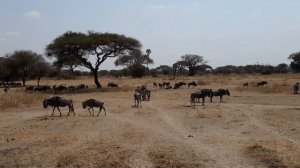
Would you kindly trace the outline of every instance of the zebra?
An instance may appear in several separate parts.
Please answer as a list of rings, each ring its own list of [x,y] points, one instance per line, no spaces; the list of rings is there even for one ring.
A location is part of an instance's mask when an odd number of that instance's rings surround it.
[[[8,85],[6,85],[5,84],[4,89],[5,94],[7,94],[9,89]]]
[[[136,92],[134,93],[135,107],[139,107],[140,106],[141,107],[142,106],[141,103],[142,98],[142,94],[138,92]]]
[[[99,101],[94,99],[89,99],[83,102],[82,103],[83,108],[86,109],[84,108],[89,107],[88,109],[90,116],[93,116],[94,116],[94,107],[99,107],[99,113],[96,115],[99,116],[99,115],[102,110],[103,109],[105,113],[105,117],[106,115],[106,110],[104,106],[104,102]],[[91,114],[90,110],[92,107],[92,113],[93,111],[92,115]]]
[[[204,106],[205,100],[205,94],[204,93],[200,91],[201,92],[197,92],[191,93],[190,99],[191,105],[192,107],[194,105],[195,107],[196,99],[198,103],[200,98],[202,99],[202,106]]]
[[[294,94],[298,94],[299,86],[299,82],[298,82],[294,85],[293,86]]]
[[[263,86],[268,84],[268,82],[266,81],[261,81],[257,83],[257,87],[262,86],[263,88]]]
[[[223,96],[226,95],[230,96],[230,94],[229,90],[225,89],[219,89],[217,90],[212,92],[211,97],[210,95],[210,100],[212,103],[212,98],[215,96],[220,96],[220,103],[223,102]]]
[[[243,88],[246,87],[248,88],[249,85],[247,81],[246,83],[243,84]]]
[[[62,116],[61,112],[59,108],[60,107],[64,107],[68,106],[69,110],[68,114],[67,115],[68,117],[71,111],[74,115],[75,117],[74,106],[73,108],[73,103],[72,99],[67,100],[67,99],[62,98],[58,96],[54,96],[54,97],[48,99],[44,99],[43,103],[43,107],[46,108],[49,106],[53,106],[53,111],[51,115],[52,117],[53,115],[56,107],[60,113],[60,116]]]
[[[137,87],[135,91],[136,92],[140,93],[142,96],[142,100],[145,101],[147,100],[148,102],[150,100],[151,92],[152,91],[145,88],[147,87],[143,86],[141,87]]]

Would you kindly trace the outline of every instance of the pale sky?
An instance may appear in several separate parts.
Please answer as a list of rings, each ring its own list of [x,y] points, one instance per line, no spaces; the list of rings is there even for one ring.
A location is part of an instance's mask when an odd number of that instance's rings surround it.
[[[150,67],[156,67],[160,65],[171,65],[177,61],[185,54],[195,54],[203,56],[212,67],[228,65],[267,64],[274,65],[281,63],[289,63],[288,56],[292,53],[300,50],[300,0],[23,0],[1,0],[0,13],[0,56],[22,49],[29,50],[43,54],[46,46],[58,36],[69,30],[74,31],[86,32],[90,30],[97,32],[107,32],[123,34],[138,39],[143,45],[143,52],[149,47],[152,51],[151,56],[156,63]],[[114,58],[103,63],[100,69],[114,69]]]

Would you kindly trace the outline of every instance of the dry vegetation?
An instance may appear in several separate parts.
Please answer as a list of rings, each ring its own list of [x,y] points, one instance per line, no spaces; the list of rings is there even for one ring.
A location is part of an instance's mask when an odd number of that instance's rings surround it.
[[[295,74],[275,75],[206,75],[194,77],[179,77],[174,80],[168,77],[134,79],[128,78],[103,78],[101,82],[103,89],[93,89],[93,80],[89,78],[83,78],[75,80],[60,80],[44,79],[41,84],[50,84],[76,85],[80,83],[88,84],[90,88],[84,92],[67,93],[59,96],[73,99],[76,116],[66,117],[67,109],[62,108],[63,117],[59,117],[57,112],[54,117],[49,117],[52,111],[51,107],[43,110],[42,103],[43,98],[52,96],[52,93],[25,93],[23,89],[11,89],[8,94],[0,93],[0,167],[294,167],[300,167],[300,95],[292,94],[292,85],[300,80],[300,76]],[[225,103],[221,103],[215,98],[213,103],[206,102],[205,107],[198,104],[194,107],[190,107],[189,97],[191,92],[204,88],[229,88],[232,96],[223,98]],[[105,102],[107,113],[106,117],[101,113],[99,117],[90,117],[87,110],[82,109],[81,102],[89,98],[94,98]],[[181,81],[189,82],[194,81],[201,85],[196,88],[192,89],[165,90],[152,88],[152,83],[165,81],[173,83]],[[152,90],[150,102],[142,102],[142,108],[134,108],[133,93],[135,87],[145,84]],[[266,80],[270,83],[262,89],[254,86],[259,80]],[[106,88],[107,82],[114,82],[119,84],[120,88]],[[241,87],[244,82],[250,82],[249,88]],[[37,81],[29,81],[30,85]]]

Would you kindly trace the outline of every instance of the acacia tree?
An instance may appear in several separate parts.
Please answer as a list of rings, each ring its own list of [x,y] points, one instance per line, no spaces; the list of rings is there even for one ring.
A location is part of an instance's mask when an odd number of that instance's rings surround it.
[[[7,54],[7,65],[6,65],[10,72],[15,76],[19,78],[21,78],[23,86],[24,84],[25,86],[26,82],[35,69],[42,68],[42,64],[46,62],[45,61],[42,57],[42,55],[40,55],[32,51],[28,50],[18,50],[20,51],[16,51],[12,54]]]
[[[186,62],[184,61],[177,61],[177,62],[173,64],[173,76],[174,80],[177,72],[178,70],[179,74],[180,76],[182,74],[182,70],[186,67]]]
[[[292,54],[287,58],[293,61],[290,63],[290,65],[291,69],[295,72],[300,72],[300,52],[297,52]]]
[[[98,78],[98,73],[100,65],[108,58],[117,57],[122,56],[127,54],[133,50],[139,50],[141,47],[141,43],[136,39],[113,33],[100,33],[89,31],[87,34],[68,31],[62,35],[53,40],[46,48],[46,52],[49,57],[54,57],[58,60],[63,57],[67,57],[71,59],[78,59],[84,67],[88,68],[92,73],[94,77],[94,81],[97,87],[98,88],[102,88]]]
[[[204,64],[205,64],[208,62],[203,59],[203,56],[201,56],[193,54],[188,54],[181,56],[183,62],[184,61],[186,66],[189,70],[189,76],[194,76],[197,70],[197,66]]]
[[[119,58],[115,61],[115,65],[118,66],[125,66],[129,69],[132,76],[133,77],[141,77],[145,74],[146,68],[142,65],[145,64],[153,64],[153,61],[149,56],[142,53],[141,50],[133,50],[128,54],[130,55],[125,55],[118,57]]]

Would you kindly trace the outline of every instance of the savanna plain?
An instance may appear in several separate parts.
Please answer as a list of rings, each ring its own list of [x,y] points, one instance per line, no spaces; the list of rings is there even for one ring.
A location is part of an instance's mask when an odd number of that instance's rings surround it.
[[[93,79],[88,77],[81,77],[75,80],[41,79],[41,85],[77,85],[81,83],[88,84],[90,88],[83,92],[61,93],[59,96],[73,100],[76,116],[67,116],[68,108],[61,108],[63,116],[61,118],[56,110],[51,118],[52,107],[44,109],[42,103],[43,99],[51,97],[54,93],[26,93],[24,88],[11,88],[7,94],[1,91],[0,95],[0,167],[161,167],[286,167],[300,167],[300,95],[293,93],[292,85],[300,80],[300,74],[287,74],[259,75],[215,75],[211,74],[192,77],[177,77],[173,79],[166,77],[146,77],[141,79],[100,77],[103,89],[93,89]],[[220,103],[218,98],[214,96],[212,104],[207,98],[204,107],[200,102],[191,107],[190,98],[191,93],[204,88],[214,89],[225,88],[230,90],[231,96],[224,96],[224,102]],[[87,110],[82,107],[81,102],[91,98],[103,101],[107,112],[106,117],[102,111],[99,116],[90,116]],[[150,101],[142,101],[142,107],[138,108],[134,106],[133,94],[136,87],[147,84],[147,88],[152,90]],[[153,88],[152,82],[165,82],[173,83],[181,81],[187,82],[195,81],[199,84],[196,88],[166,89]],[[269,85],[262,87],[256,87],[256,81],[267,80]],[[119,88],[106,88],[108,82],[118,83]],[[249,82],[249,88],[242,88],[244,82]],[[29,81],[28,84],[36,84],[36,81]],[[96,115],[99,109],[95,109]]]

